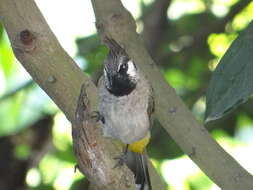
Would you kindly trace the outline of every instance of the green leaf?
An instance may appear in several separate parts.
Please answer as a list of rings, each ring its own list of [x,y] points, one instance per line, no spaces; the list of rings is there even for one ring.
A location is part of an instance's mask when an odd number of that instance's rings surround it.
[[[3,35],[3,27],[0,22],[0,42],[1,42]]]
[[[207,91],[206,100],[206,111],[205,116],[206,122],[217,119],[222,117],[226,114],[233,110],[239,105],[247,100],[251,95],[253,91],[253,34],[253,21],[249,25],[232,44],[221,60],[219,64],[213,74]]]
[[[6,36],[2,34],[2,40],[0,42],[0,68],[2,67],[4,73],[6,78],[10,76],[13,70],[12,67],[13,67],[14,59],[14,55],[12,50],[10,46],[10,44]]]

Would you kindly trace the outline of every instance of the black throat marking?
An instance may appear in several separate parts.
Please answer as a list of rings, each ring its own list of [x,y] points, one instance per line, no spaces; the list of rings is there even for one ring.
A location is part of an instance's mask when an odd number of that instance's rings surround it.
[[[136,81],[132,80],[131,79],[129,76],[125,75],[115,75],[110,79],[108,80],[112,80],[112,86],[109,86],[111,87],[106,89],[112,94],[118,97],[121,96],[129,95],[136,87]]]

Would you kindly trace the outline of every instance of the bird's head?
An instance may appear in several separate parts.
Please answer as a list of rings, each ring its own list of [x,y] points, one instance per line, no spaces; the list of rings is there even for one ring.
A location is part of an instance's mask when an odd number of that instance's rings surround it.
[[[110,40],[108,43],[106,40],[106,43],[110,49],[109,53],[105,61],[104,66],[104,70],[105,84],[108,91],[116,96],[122,96],[130,94],[136,87],[139,75],[137,68],[133,61],[129,58],[124,49],[119,46],[115,41]]]

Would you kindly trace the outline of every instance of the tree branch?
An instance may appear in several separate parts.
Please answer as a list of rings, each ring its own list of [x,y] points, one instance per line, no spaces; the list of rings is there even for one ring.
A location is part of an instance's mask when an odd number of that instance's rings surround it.
[[[123,6],[120,0],[108,0],[105,4],[103,0],[92,0],[94,10],[96,17],[96,23],[98,31],[102,39],[106,36],[110,37],[116,40],[120,45],[124,47],[127,52],[130,56],[146,74],[152,84],[155,91],[156,112],[156,116],[163,126],[185,153],[189,155],[194,162],[220,187],[225,190],[252,189],[253,187],[253,177],[233,159],[230,155],[225,152],[209,134],[205,128],[193,117],[192,113],[188,110],[179,97],[175,94],[175,90],[169,86],[143,46],[142,41],[136,31],[136,25],[131,15]]]

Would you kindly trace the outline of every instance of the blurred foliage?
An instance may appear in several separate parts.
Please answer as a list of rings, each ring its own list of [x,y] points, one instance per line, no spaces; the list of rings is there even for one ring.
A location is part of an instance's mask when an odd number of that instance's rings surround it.
[[[246,0],[242,1],[236,0],[150,0],[139,0],[139,4],[141,12],[138,21],[139,30],[149,51],[161,70],[165,78],[175,89],[199,120],[203,121],[205,109],[205,93],[212,73],[223,55],[240,32],[246,28],[253,16],[253,2]],[[0,169],[4,172],[4,164],[16,166],[26,164],[22,171],[24,176],[23,183],[27,185],[27,189],[43,190],[57,189],[61,190],[70,189],[87,189],[88,183],[78,171],[74,174],[74,169],[76,162],[72,151],[71,128],[69,123],[47,96],[31,79],[14,57],[7,36],[0,24],[0,148]],[[173,140],[165,131],[157,120],[152,130],[152,140],[148,147],[148,152],[153,162],[168,184],[169,189],[178,190],[199,190],[218,189],[183,153]],[[245,142],[253,144],[248,137],[253,134],[252,125],[252,99],[245,104],[241,105],[239,109],[220,120],[211,122],[207,126],[211,133],[226,150],[232,154],[244,146],[247,153],[239,155],[247,155],[252,150],[248,149]],[[93,34],[77,39],[78,52],[77,57],[84,61],[83,68],[96,82],[102,73],[103,61],[108,52],[107,48],[101,44],[97,36]],[[53,133],[45,138],[45,142],[41,140],[40,145],[32,145],[32,137],[42,137],[47,134],[46,127]],[[42,123],[42,130],[30,132],[40,121],[49,116],[55,123]],[[157,8],[161,2],[167,3],[168,8],[164,14],[160,14],[162,10]],[[160,18],[163,22],[159,25],[159,19],[152,23],[153,18]],[[150,25],[156,27],[153,32]],[[147,34],[143,34],[142,27]],[[6,173],[10,173],[10,167]],[[8,151],[2,148],[6,147]]]
[[[102,65],[101,64],[105,58],[108,52],[108,50],[105,46],[101,46],[97,35],[92,35],[86,38],[78,39],[77,38],[76,44],[77,42],[78,50],[83,53],[80,56],[84,58],[86,62],[85,68],[85,72],[90,73],[88,74],[93,74],[93,78],[97,79],[100,75],[98,71],[99,71],[102,69]]]

